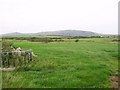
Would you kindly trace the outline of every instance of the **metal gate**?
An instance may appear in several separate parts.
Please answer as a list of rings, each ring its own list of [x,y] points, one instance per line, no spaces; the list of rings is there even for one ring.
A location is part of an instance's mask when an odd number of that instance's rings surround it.
[[[23,65],[27,65],[26,64],[31,62],[33,58],[31,50],[26,50],[22,51],[18,51],[20,52],[13,51],[5,52],[7,51],[1,52],[1,58],[2,58],[0,67],[5,68],[11,67],[15,67]]]

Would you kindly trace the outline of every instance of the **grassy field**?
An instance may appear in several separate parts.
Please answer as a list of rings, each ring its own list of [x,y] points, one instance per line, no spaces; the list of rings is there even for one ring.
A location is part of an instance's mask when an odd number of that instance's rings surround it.
[[[83,38],[85,39],[80,39],[79,42],[74,42],[74,40],[71,40],[71,42],[56,42],[44,43],[38,42],[20,41],[14,40],[14,45],[18,47],[20,47],[24,49],[32,49],[32,51],[38,56],[35,60],[25,67],[22,67],[18,70],[13,71],[9,72],[3,72],[3,88],[68,88],[66,87],[72,88],[76,88],[74,87],[81,88],[96,88],[94,87],[101,88],[110,88],[112,87],[112,83],[109,76],[113,76],[118,75],[118,43],[116,42],[112,42],[112,39],[106,38]]]

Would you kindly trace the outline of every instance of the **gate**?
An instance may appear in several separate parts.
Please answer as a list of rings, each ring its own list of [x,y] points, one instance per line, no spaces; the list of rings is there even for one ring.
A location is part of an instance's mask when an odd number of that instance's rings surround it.
[[[1,52],[1,56],[2,58],[0,67],[4,68],[15,67],[19,66],[26,65],[26,64],[31,62],[33,58],[31,50],[25,50],[23,51],[18,51],[20,52],[14,51],[8,51],[10,52],[7,51]]]

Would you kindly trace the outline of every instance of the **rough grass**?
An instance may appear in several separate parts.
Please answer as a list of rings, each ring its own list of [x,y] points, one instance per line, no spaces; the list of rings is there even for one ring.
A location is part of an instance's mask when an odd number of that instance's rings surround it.
[[[14,41],[15,46],[21,47],[25,49],[27,49],[31,48],[36,55],[37,53],[37,59],[28,65],[20,68],[21,69],[17,70],[10,72],[3,72],[3,87],[6,88],[57,88],[68,88],[66,87],[73,88],[75,87],[80,88],[110,88],[112,87],[111,83],[110,76],[117,75],[118,67],[118,44],[116,43],[111,43],[111,39],[105,39],[99,38],[101,39],[83,39],[82,41],[76,42],[58,42],[46,43],[32,42],[24,41],[18,42],[20,41]],[[89,41],[91,40],[92,42]]]

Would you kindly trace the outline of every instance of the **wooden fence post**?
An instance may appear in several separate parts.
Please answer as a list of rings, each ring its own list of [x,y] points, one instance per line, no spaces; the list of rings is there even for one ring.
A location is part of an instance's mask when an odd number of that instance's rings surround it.
[[[29,59],[30,56],[28,52],[28,63],[30,63],[30,57]]]
[[[15,68],[16,63],[15,65],[15,59],[13,59],[13,65]]]
[[[7,66],[8,68],[10,64],[9,59],[9,52],[7,52],[7,57],[8,55],[7,62],[8,60]]]
[[[28,62],[29,64],[32,60],[32,54],[30,50],[28,54],[29,55],[28,58]]]
[[[30,61],[32,61],[32,53],[30,51]]]
[[[26,65],[26,52],[25,50],[24,57],[24,62]]]

